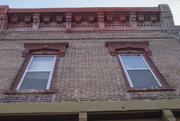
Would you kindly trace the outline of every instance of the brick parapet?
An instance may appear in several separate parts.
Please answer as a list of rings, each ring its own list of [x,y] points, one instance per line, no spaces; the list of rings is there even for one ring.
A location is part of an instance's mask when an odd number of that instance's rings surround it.
[[[161,18],[160,16],[162,26],[163,28],[169,31],[174,30],[175,30],[175,27],[172,14],[170,9],[168,5],[166,4],[160,4],[159,7],[161,12],[161,16],[160,14]]]

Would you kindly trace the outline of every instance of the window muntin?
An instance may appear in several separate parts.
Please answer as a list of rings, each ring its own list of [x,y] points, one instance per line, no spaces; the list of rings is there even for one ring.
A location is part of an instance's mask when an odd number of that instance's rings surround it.
[[[119,57],[123,66],[123,68],[124,70],[128,80],[131,87],[161,87],[161,85],[156,77],[149,66],[144,58],[141,54],[119,54]]]
[[[50,87],[52,76],[54,69],[56,59],[56,55],[33,55],[22,77],[18,86],[17,85],[17,89],[49,89]]]

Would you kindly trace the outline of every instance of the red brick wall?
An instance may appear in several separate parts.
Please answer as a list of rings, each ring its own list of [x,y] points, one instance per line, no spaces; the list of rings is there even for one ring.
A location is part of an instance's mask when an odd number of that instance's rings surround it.
[[[74,33],[70,35],[61,33],[59,36],[58,33],[47,34],[40,33],[37,37],[30,33],[20,33],[22,34],[14,33],[6,33],[1,36],[2,40],[0,42],[0,102],[68,102],[91,101],[109,101],[132,100],[144,100],[167,99],[173,99],[180,98],[180,60],[179,56],[180,50],[180,43],[175,39],[169,38],[167,33],[145,33],[145,35],[138,33],[124,33],[125,37],[122,33],[106,33],[90,33],[88,37],[88,33],[82,34]],[[68,42],[69,46],[64,57],[60,58],[57,73],[56,72],[55,88],[58,91],[54,94],[30,94],[8,95],[4,95],[3,92],[8,89],[9,89],[15,78],[25,58],[21,56],[24,49],[23,43],[27,43],[44,42]],[[105,47],[105,41],[149,41],[149,47],[153,55],[150,57],[167,82],[171,86],[176,90],[174,91],[153,91],[131,92],[126,92],[126,86],[116,57],[110,55],[107,47]],[[154,38],[148,38],[148,35]],[[56,39],[50,39],[49,35],[50,37]]]

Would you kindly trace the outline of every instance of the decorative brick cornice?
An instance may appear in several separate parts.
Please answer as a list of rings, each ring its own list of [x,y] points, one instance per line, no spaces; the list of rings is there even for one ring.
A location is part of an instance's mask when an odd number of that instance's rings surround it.
[[[0,6],[0,14],[5,13],[7,13],[9,9],[9,6],[5,5],[1,5],[3,6]]]
[[[60,31],[64,32],[81,31],[109,31],[130,30],[156,30],[156,29],[160,30],[169,29],[167,24],[171,23],[173,22],[166,22],[164,21],[170,21],[166,18],[171,18],[172,21],[172,15],[170,16],[171,12],[167,5],[159,5],[159,7],[146,7],[122,8],[66,8],[53,8],[31,9],[9,9],[8,6],[0,6],[0,21],[1,31],[7,30],[8,31]],[[173,28],[173,24],[169,27]],[[160,25],[163,24],[163,27]]]
[[[7,13],[9,9],[9,7],[5,5],[4,6],[0,6],[0,32],[6,29],[7,29],[8,20]]]

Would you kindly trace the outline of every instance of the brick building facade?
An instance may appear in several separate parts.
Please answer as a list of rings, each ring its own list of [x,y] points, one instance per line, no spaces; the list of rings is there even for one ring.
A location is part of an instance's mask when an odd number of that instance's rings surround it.
[[[159,5],[158,7],[144,8],[69,8],[39,9],[12,9],[7,6],[0,6],[0,55],[1,59],[0,64],[0,120],[4,121],[17,120],[64,120],[99,121],[116,120],[123,121],[127,120],[138,121],[171,121],[180,120],[180,54],[180,37],[178,28],[174,24],[172,15],[168,5]],[[27,72],[34,72],[34,70],[27,70],[35,60],[35,56],[45,55],[48,57],[56,58],[54,64],[51,75],[46,88],[41,89],[37,89],[24,84]],[[151,71],[147,76],[154,75],[150,82],[160,86],[151,86],[151,84],[143,86],[133,80],[129,70],[124,66],[126,62],[122,61],[123,56],[131,56],[132,54],[136,59],[140,54],[148,66],[146,69]],[[134,73],[138,71],[135,68]],[[145,83],[142,79],[141,83]],[[26,83],[29,83],[27,79]]]

